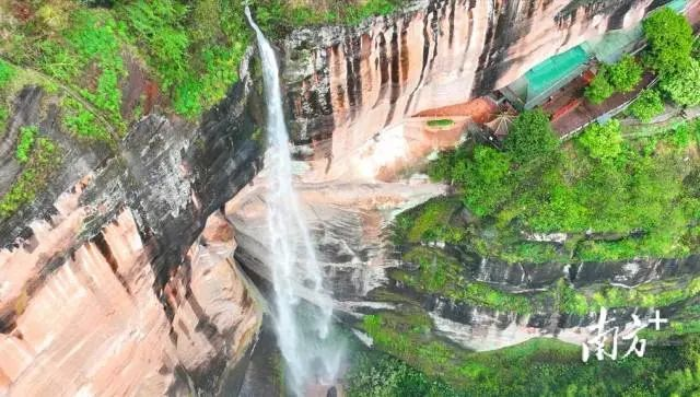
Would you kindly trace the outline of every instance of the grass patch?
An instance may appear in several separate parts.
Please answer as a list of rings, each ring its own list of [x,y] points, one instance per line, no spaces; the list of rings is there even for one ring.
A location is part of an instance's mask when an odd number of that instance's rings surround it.
[[[427,121],[427,125],[432,128],[448,128],[454,126],[455,122],[451,119],[433,119],[435,120],[431,120]]]
[[[89,140],[94,140],[106,142],[113,142],[113,139],[103,123],[79,101],[71,97],[65,97],[62,102],[64,113],[62,120],[64,128],[76,137]]]
[[[2,90],[10,81],[15,75],[15,71],[13,67],[4,60],[0,59],[0,90]]]
[[[20,175],[14,182],[8,193],[0,198],[0,218],[7,218],[17,212],[21,207],[34,201],[39,192],[47,186],[51,173],[59,166],[61,159],[61,155],[58,148],[53,141],[48,138],[41,137],[36,140],[36,145],[26,166]]]

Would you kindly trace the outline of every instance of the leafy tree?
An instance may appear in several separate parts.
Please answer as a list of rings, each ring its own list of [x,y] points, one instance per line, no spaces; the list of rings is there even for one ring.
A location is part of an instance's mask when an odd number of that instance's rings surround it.
[[[658,91],[653,89],[642,91],[638,98],[629,106],[629,113],[633,116],[645,123],[650,121],[654,117],[660,114],[664,111],[664,104]]]
[[[463,199],[466,206],[479,216],[484,216],[493,212],[497,206],[509,196],[512,188],[508,178],[510,167],[510,160],[508,155],[487,146],[480,145],[474,149],[472,161],[464,163],[457,163],[453,171],[453,176],[465,189],[465,195]]]
[[[615,93],[615,89],[608,79],[606,67],[602,67],[591,83],[585,90],[585,97],[594,104],[600,104]]]
[[[700,62],[690,58],[689,62],[690,66],[685,71],[672,74],[662,79],[659,84],[660,88],[668,94],[673,101],[680,105],[687,106],[692,106],[700,104]]]
[[[505,148],[512,154],[514,160],[519,163],[524,163],[534,159],[544,157],[555,152],[558,146],[559,142],[552,129],[547,115],[540,109],[522,112],[514,121],[509,132],[504,141]]]
[[[620,61],[615,64],[606,66],[606,77],[615,90],[619,92],[629,92],[633,90],[642,79],[643,69],[641,65],[630,55],[625,55]]]
[[[693,45],[692,29],[685,17],[669,8],[665,7],[643,21],[643,30],[649,45],[645,58],[646,65],[662,74],[677,73],[683,71],[689,67],[690,57]]]

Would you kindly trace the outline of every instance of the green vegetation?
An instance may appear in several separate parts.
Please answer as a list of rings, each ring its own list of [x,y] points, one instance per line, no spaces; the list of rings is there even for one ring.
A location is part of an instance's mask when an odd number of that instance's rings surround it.
[[[14,68],[6,62],[0,58],[0,90],[4,88],[10,81],[14,77],[15,73]]]
[[[569,258],[590,261],[616,260],[644,256],[656,257],[683,256],[696,249],[697,232],[693,226],[700,218],[700,195],[695,187],[699,160],[694,156],[688,157],[692,142],[697,140],[698,123],[683,125],[658,135],[631,140],[622,140],[619,122],[613,120],[603,125],[593,124],[571,143],[559,146],[541,111],[524,112],[515,120],[513,129],[504,143],[506,150],[502,152],[482,144],[470,148],[470,144],[442,155],[429,169],[431,177],[449,182],[457,188],[464,206],[477,218],[469,225],[451,223],[439,228],[461,238],[452,240],[445,238],[448,243],[468,246],[483,255],[500,257],[509,261],[565,261]],[[566,232],[569,240],[563,245],[523,241],[522,233]],[[427,241],[429,225],[410,237],[408,242]],[[412,228],[411,219],[420,219],[419,214],[409,219],[399,219],[404,228]]]
[[[624,55],[617,63],[610,65],[606,65],[607,76],[611,84],[616,91],[625,93],[633,91],[642,79],[644,69],[636,60],[632,55]]]
[[[593,104],[600,104],[616,92],[630,92],[638,85],[642,78],[643,73],[643,69],[631,55],[624,55],[620,61],[614,64],[600,66],[598,73],[591,84],[586,88],[585,95]]]
[[[659,84],[659,88],[669,95],[674,102],[682,106],[692,106],[700,104],[700,63],[694,59],[690,59],[688,67],[682,72],[669,75],[662,79]]]
[[[627,288],[607,285],[590,291],[578,292],[562,280],[558,283],[555,298],[560,312],[584,315],[594,312],[599,312],[602,307],[608,308],[631,307],[656,308],[669,306],[700,294],[700,278],[695,278],[686,283],[680,282],[658,282],[648,283],[631,289]]]
[[[441,381],[432,379],[420,372],[412,368],[402,361],[376,352],[367,352],[362,354],[354,360],[348,379],[349,383],[346,391],[350,397],[388,397],[403,396],[422,397],[426,396],[437,397],[449,397],[461,395]]]
[[[15,156],[17,160],[21,163],[26,163],[29,159],[30,153],[32,149],[39,129],[35,126],[25,126],[20,129],[19,142],[16,149]]]
[[[237,66],[250,39],[250,33],[244,19],[242,3],[207,0],[191,5],[184,1],[172,0],[157,0],[153,1],[137,0],[116,8],[116,16],[129,27],[127,40],[140,48],[144,48],[147,62],[157,73],[163,90],[170,93],[175,111],[186,116],[194,117],[224,97],[229,86],[237,80]]]
[[[0,199],[0,218],[6,218],[13,214],[24,205],[33,202],[39,192],[47,185],[50,175],[56,168],[61,160],[59,149],[54,142],[47,138],[41,137],[36,140],[36,144],[27,165],[13,184],[9,192]]]
[[[610,360],[585,364],[581,362],[580,346],[572,345],[553,339],[536,339],[504,349],[468,354],[455,347],[450,358],[454,364],[443,372],[433,372],[430,366],[418,366],[409,357],[398,354],[399,359],[387,357],[375,352],[362,354],[356,362],[348,377],[348,396],[534,396],[629,396],[690,395],[696,390],[700,375],[697,365],[700,350],[695,337],[681,339],[679,346],[655,346],[647,348],[644,358],[633,356],[615,361]],[[405,362],[414,366],[417,370],[407,366]]]
[[[429,120],[427,123],[428,126],[432,128],[448,128],[454,126],[455,122],[451,119],[435,119],[433,120]]]
[[[98,7],[91,1],[57,3],[46,0],[31,1],[29,15],[12,18],[17,13],[10,4],[0,6],[0,12],[9,17],[0,22],[0,27],[11,33],[10,38],[0,43],[0,53],[11,62],[23,68],[35,69],[77,93],[86,105],[77,113],[72,109],[70,125],[82,124],[71,131],[86,131],[84,120],[91,119],[98,123],[108,123],[112,126],[95,127],[115,134],[115,139],[124,133],[129,122],[135,119],[137,109],[122,109],[122,91],[127,73],[137,68],[144,69],[158,84],[158,91],[165,95],[165,101],[175,112],[193,119],[223,98],[229,88],[238,78],[238,66],[253,36],[244,16],[244,2],[205,0],[194,2],[183,0],[138,0],[108,3],[109,7]],[[269,34],[284,34],[299,26],[330,23],[355,24],[373,15],[386,15],[395,11],[402,2],[398,0],[345,1],[341,0],[324,1],[322,5],[309,5],[280,0],[259,0],[250,3],[261,27]],[[0,59],[0,88],[12,75],[12,67]],[[86,136],[99,135],[101,139],[107,136],[100,131],[80,134]]]
[[[644,58],[646,66],[657,72],[660,78],[659,89],[677,104],[683,106],[692,106],[700,104],[700,65],[694,57],[693,46],[694,40],[692,28],[684,16],[676,13],[666,7],[643,21],[643,30],[649,45]]]
[[[601,68],[596,76],[591,83],[586,89],[585,95],[588,100],[597,105],[601,104],[607,99],[611,97],[615,93],[615,89],[610,83],[605,75],[605,69]]]
[[[457,365],[464,360],[468,354],[457,346],[446,342],[432,334],[432,321],[428,315],[416,306],[403,307],[403,313],[387,312],[364,316],[360,328],[372,337],[375,347],[402,359],[414,367],[421,368],[427,375],[444,377],[448,382],[455,383],[459,382],[460,374],[456,371]]]
[[[590,157],[602,162],[611,162],[618,157],[622,150],[622,145],[623,141],[620,132],[620,126],[618,120],[613,120],[603,125],[594,124],[587,128],[586,131],[577,141]]]
[[[494,288],[483,282],[467,282],[462,272],[462,266],[454,259],[449,257],[440,250],[426,247],[415,247],[403,256],[404,260],[419,266],[419,270],[415,272],[404,272],[392,275],[419,291],[423,292],[439,294],[452,300],[452,301],[487,307],[497,310],[524,314],[533,311],[529,300],[525,297],[517,294],[507,293]]]
[[[629,106],[628,111],[631,115],[643,122],[646,123],[650,121],[655,117],[661,114],[664,110],[664,104],[659,91],[652,89],[648,89],[641,92],[638,98]]]
[[[515,162],[523,164],[538,159],[545,159],[550,155],[554,154],[558,145],[558,141],[550,125],[548,117],[541,109],[524,112],[515,119],[507,136],[503,144]],[[502,166],[504,159],[497,159],[495,167]],[[490,167],[491,163],[486,163],[482,166]]]
[[[340,0],[334,0],[326,1],[321,4],[306,5],[280,0],[256,1],[257,21],[271,35],[278,35],[300,26],[335,24],[342,24],[355,25],[370,17],[387,15],[393,13],[406,0],[371,0],[351,2]],[[276,32],[272,30],[273,25]]]
[[[605,69],[601,68],[596,76],[589,86],[585,90],[585,97],[594,104],[600,104],[615,93],[615,89],[613,87],[610,83],[605,74]]]
[[[0,94],[3,94],[3,92],[10,82],[15,75],[16,74],[14,68],[3,60],[0,58]],[[5,124],[9,116],[9,110],[1,100],[0,103],[0,136],[2,136],[4,132],[5,128]]]
[[[121,96],[119,81],[126,73],[121,55],[123,36],[116,21],[108,12],[76,9],[68,17],[60,13],[54,18],[66,18],[66,22],[57,22],[46,26],[46,21],[40,17],[49,11],[39,15],[28,29],[39,29],[53,26],[59,35],[29,40],[26,44],[35,46],[38,52],[35,60],[37,67],[47,75],[66,84],[92,105],[122,134],[125,130],[125,125],[120,112]],[[62,12],[55,9],[56,13]]]
[[[466,149],[461,148],[440,158],[428,172],[435,179],[449,179],[451,183],[461,185],[470,191],[470,194],[463,197],[466,206],[473,210],[475,214],[482,216],[489,213],[509,196],[511,191],[507,179],[511,165],[510,156],[488,146],[478,146],[470,156]],[[532,136],[526,137],[527,131],[523,131],[522,140],[533,140],[530,147],[536,150],[538,136]],[[529,155],[523,150],[523,155]],[[524,144],[522,149],[527,149]],[[462,164],[458,167],[454,165]]]
[[[82,103],[75,99],[70,97],[65,97],[62,102],[64,112],[64,116],[62,120],[63,126],[66,130],[78,137],[90,140],[95,140],[111,142],[111,137],[105,126],[92,112],[88,111]]]
[[[668,8],[663,8],[643,21],[643,30],[649,46],[645,54],[645,65],[663,75],[671,75],[685,72],[690,66],[689,62],[693,45],[692,29],[684,16]]]
[[[460,229],[450,225],[451,218],[460,207],[458,200],[448,198],[444,199],[438,199],[429,201],[422,206],[420,211],[410,211],[399,215],[394,228],[392,239],[395,243],[400,244],[404,241],[412,243],[416,243],[422,240],[429,241],[447,240],[453,242],[459,242],[462,238],[462,233]]]

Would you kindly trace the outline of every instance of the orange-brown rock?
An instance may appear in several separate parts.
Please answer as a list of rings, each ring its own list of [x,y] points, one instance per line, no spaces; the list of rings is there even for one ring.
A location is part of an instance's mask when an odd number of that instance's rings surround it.
[[[392,132],[409,117],[437,108],[464,103],[511,83],[540,62],[611,30],[628,28],[638,23],[650,9],[663,3],[650,0],[597,0],[584,2],[567,0],[431,0],[418,3],[413,10],[392,17],[378,18],[357,28],[327,28],[320,31],[302,30],[292,35],[285,44],[285,73],[298,141],[330,141],[330,145],[315,143],[316,157],[329,159],[326,170],[337,175],[342,172],[332,168],[348,169],[355,166],[344,161],[384,129]],[[690,21],[698,20],[698,0],[690,0],[687,8]],[[402,148],[395,148],[388,156],[395,155]]]
[[[148,247],[144,244],[130,210],[125,209],[92,240],[72,249],[89,209],[76,206],[81,190],[77,189],[72,193],[66,193],[56,205],[60,212],[50,222],[36,223],[32,240],[18,243],[18,247],[0,252],[0,311],[3,315],[3,328],[0,334],[0,394],[14,396],[97,395],[104,396],[166,395],[191,395],[189,379],[225,377],[241,362],[261,324],[261,313],[231,258],[235,247],[231,225],[220,215],[214,214],[207,223],[201,240],[192,246],[188,254],[189,266],[177,268],[164,288],[169,298],[165,307],[153,286],[155,281]],[[48,264],[46,258],[61,258]]]

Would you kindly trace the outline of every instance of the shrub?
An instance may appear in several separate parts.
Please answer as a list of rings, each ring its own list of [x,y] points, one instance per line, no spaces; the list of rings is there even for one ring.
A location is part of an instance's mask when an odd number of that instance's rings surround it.
[[[353,397],[367,397],[426,396],[457,397],[455,396],[462,395],[440,381],[434,380],[395,358],[389,357],[374,358],[378,355],[366,353],[353,365],[347,379],[347,395]]]
[[[20,128],[20,132],[19,141],[16,151],[16,158],[21,164],[26,163],[29,159],[30,153],[33,147],[36,136],[38,132],[38,128],[35,126],[28,126]]]
[[[70,97],[66,97],[62,102],[65,113],[62,119],[62,123],[64,128],[76,136],[91,139],[103,141],[110,141],[112,138],[101,120],[92,113],[79,101]]]
[[[628,110],[630,114],[641,121],[646,123],[652,120],[656,116],[660,114],[664,111],[664,104],[658,91],[653,89],[642,91],[638,98],[631,104]]]
[[[463,199],[466,206],[478,216],[484,216],[491,213],[506,199],[510,196],[511,187],[508,178],[511,165],[509,156],[487,146],[478,146],[474,151],[472,161],[455,168],[454,176],[466,190]]]

